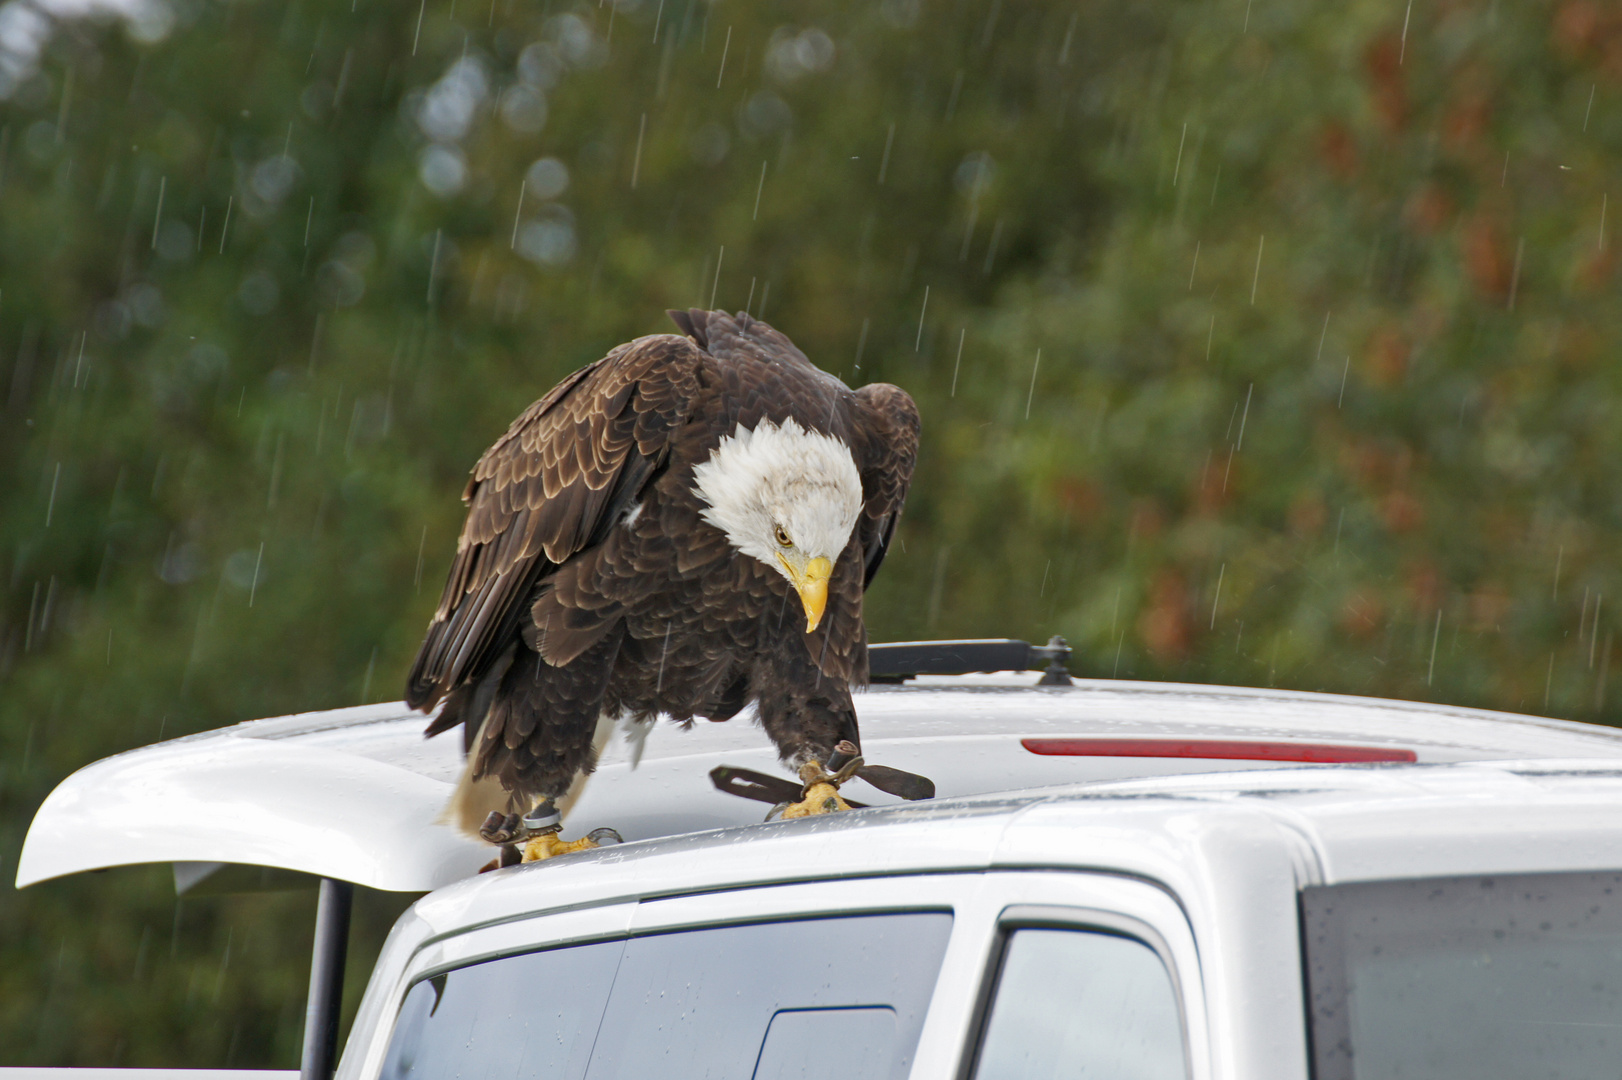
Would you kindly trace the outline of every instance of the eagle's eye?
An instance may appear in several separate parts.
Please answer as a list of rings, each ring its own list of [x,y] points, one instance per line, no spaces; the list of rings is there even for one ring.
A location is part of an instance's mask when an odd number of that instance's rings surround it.
[[[774,536],[777,543],[783,547],[791,547],[793,542],[782,525],[779,524],[774,526]]]

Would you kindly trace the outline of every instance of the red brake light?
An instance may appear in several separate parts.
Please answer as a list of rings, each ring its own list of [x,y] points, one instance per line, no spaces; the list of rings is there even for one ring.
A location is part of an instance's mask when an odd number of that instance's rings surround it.
[[[1318,743],[1159,738],[1058,737],[1021,739],[1022,745],[1032,753],[1048,756],[1131,757],[1245,760],[1315,763],[1417,762],[1415,751],[1400,748]]]

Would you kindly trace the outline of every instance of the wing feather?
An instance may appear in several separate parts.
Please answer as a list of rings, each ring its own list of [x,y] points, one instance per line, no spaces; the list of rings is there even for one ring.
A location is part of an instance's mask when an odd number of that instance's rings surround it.
[[[671,334],[636,339],[567,377],[521,415],[476,463],[463,496],[469,509],[444,592],[408,680],[407,702],[426,712],[459,685],[478,677],[516,632],[517,620],[541,581],[606,532],[666,456],[671,434],[686,422],[700,389],[698,373],[704,357],[690,340]]]
[[[901,515],[916,459],[920,432],[920,418],[915,404],[908,393],[890,384],[868,384],[855,392],[852,418],[858,434],[857,463],[864,490],[864,509],[856,527],[865,565],[863,589],[870,585],[884,558]]]

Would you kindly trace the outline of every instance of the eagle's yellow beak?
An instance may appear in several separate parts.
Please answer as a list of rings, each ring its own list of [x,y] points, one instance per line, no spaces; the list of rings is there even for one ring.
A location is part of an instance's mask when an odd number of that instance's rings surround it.
[[[787,560],[783,562],[800,597],[806,613],[807,620],[806,633],[814,631],[819,624],[825,611],[829,581],[833,567],[829,559],[818,557],[808,561],[802,571],[796,569]]]

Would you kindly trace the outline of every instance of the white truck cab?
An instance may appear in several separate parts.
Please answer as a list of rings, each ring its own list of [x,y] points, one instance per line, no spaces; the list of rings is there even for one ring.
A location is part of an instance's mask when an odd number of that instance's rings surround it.
[[[748,720],[655,729],[634,768],[630,746],[612,746],[565,825],[565,835],[613,826],[627,843],[479,874],[492,852],[437,821],[460,764],[454,739],[421,740],[423,718],[393,704],[250,722],[99,761],[66,780],[40,809],[22,853],[17,885],[124,863],[174,862],[178,887],[259,866],[323,879],[304,1076],[330,1076],[348,885],[426,893],[393,927],[335,1070],[341,1080],[444,1078],[820,1077],[955,1080],[1032,1077],[1344,1080],[1612,1075],[1622,1030],[1622,732],[1596,726],[1430,705],[1268,690],[1063,679],[1049,650],[997,642],[874,647],[878,673],[1041,667],[1050,671],[929,676],[873,687],[858,700],[866,760],[931,777],[937,797],[908,803],[853,780],[844,793],[869,807],[800,821],[761,823],[766,806],[736,796],[748,771],[786,776],[768,742]]]

